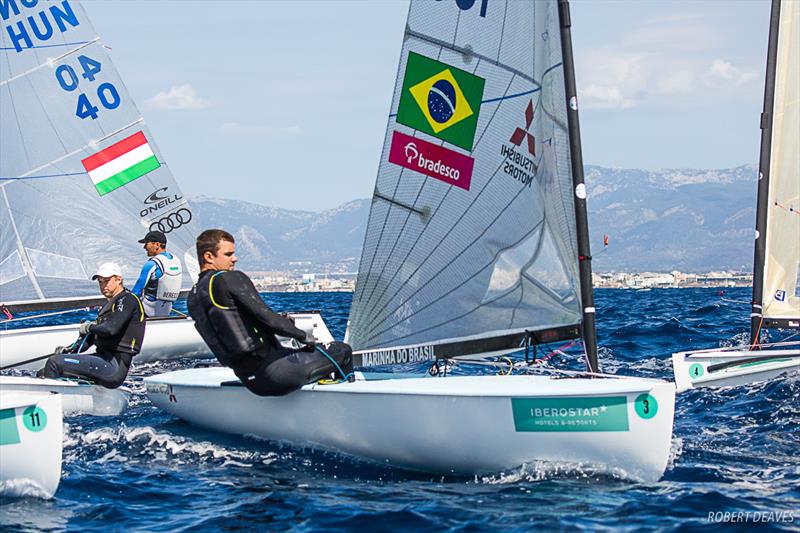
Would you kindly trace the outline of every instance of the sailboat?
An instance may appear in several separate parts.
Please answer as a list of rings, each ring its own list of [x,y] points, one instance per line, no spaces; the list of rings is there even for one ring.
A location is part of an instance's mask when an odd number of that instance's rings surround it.
[[[81,5],[75,0],[54,1],[0,1],[0,224],[0,302],[9,308],[23,310],[45,307],[85,307],[89,301],[97,304],[98,286],[90,277],[101,262],[114,261],[121,264],[129,286],[146,258],[138,241],[148,230],[157,229],[167,233],[169,250],[183,261],[184,287],[190,286],[197,268],[193,241],[198,232],[192,211],[113,64],[106,47],[96,35]],[[5,368],[51,353],[56,346],[71,345],[78,336],[76,325],[0,330],[0,367]],[[172,319],[149,322],[141,360],[209,352],[188,319]],[[45,381],[1,376],[2,389],[51,388]],[[64,394],[75,394],[74,383],[57,389]]]
[[[2,388],[0,392],[0,496],[35,496],[52,497],[59,485],[61,474],[63,429],[61,395],[47,392],[11,392]]]
[[[762,342],[763,331],[771,329],[800,329],[800,128],[800,1],[772,0],[764,104],[761,119],[761,146],[759,168],[751,323],[748,345],[673,353],[673,370],[678,391],[699,387],[740,385],[769,379],[800,370],[800,341],[788,338],[780,342]]]
[[[600,374],[597,358],[589,247],[568,5],[566,1],[433,2],[412,0],[346,337],[355,349],[355,366],[393,365],[407,371],[409,365],[455,358],[479,363],[528,347],[582,337],[590,371],[552,375],[479,375],[379,373],[357,372],[354,383],[314,383],[284,397],[258,397],[247,391],[228,368],[194,368],[145,377],[147,394],[155,405],[190,423],[216,431],[249,435],[336,451],[380,463],[418,471],[463,475],[497,472],[535,461],[596,465],[640,479],[657,480],[667,467],[673,426],[674,384],[662,381]]]

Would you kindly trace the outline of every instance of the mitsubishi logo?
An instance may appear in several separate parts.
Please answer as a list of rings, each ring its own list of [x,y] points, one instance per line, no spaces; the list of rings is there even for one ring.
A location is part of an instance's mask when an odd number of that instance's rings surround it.
[[[529,153],[533,156],[536,156],[535,149],[535,139],[533,135],[528,132],[533,121],[534,111],[532,100],[529,103],[525,112],[526,124],[526,128],[524,129],[517,127],[510,139],[510,142],[519,147],[527,137],[527,145]]]

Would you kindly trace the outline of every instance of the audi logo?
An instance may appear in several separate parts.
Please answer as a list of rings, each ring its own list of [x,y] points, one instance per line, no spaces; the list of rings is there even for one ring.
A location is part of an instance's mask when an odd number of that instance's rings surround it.
[[[150,231],[158,230],[166,234],[188,223],[192,220],[192,212],[184,207],[174,212],[151,223],[149,227]]]

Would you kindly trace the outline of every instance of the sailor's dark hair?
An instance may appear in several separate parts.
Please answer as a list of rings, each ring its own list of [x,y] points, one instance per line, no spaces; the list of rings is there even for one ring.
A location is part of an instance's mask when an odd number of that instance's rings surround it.
[[[199,264],[202,269],[204,262],[203,256],[205,252],[210,252],[214,255],[216,255],[219,249],[220,242],[225,241],[233,243],[235,242],[234,237],[227,231],[220,229],[209,229],[204,231],[196,238],[196,251]]]

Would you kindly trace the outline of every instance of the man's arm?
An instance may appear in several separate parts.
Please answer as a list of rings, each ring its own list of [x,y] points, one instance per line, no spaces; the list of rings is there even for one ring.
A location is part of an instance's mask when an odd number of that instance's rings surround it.
[[[132,293],[141,298],[143,295],[143,291],[152,276],[158,268],[158,266],[153,260],[149,260],[144,263],[140,273],[139,277],[131,290]]]
[[[126,327],[130,320],[134,319],[137,320],[141,319],[140,312],[140,304],[137,298],[131,294],[127,294],[114,304],[114,309],[102,323],[94,325],[89,328],[89,332],[94,335],[107,336],[113,336],[118,334]]]
[[[268,328],[273,333],[303,341],[306,337],[306,333],[295,326],[291,320],[272,311],[268,308],[261,298],[251,280],[243,272],[233,271],[224,275],[227,289],[239,307],[246,310]]]

